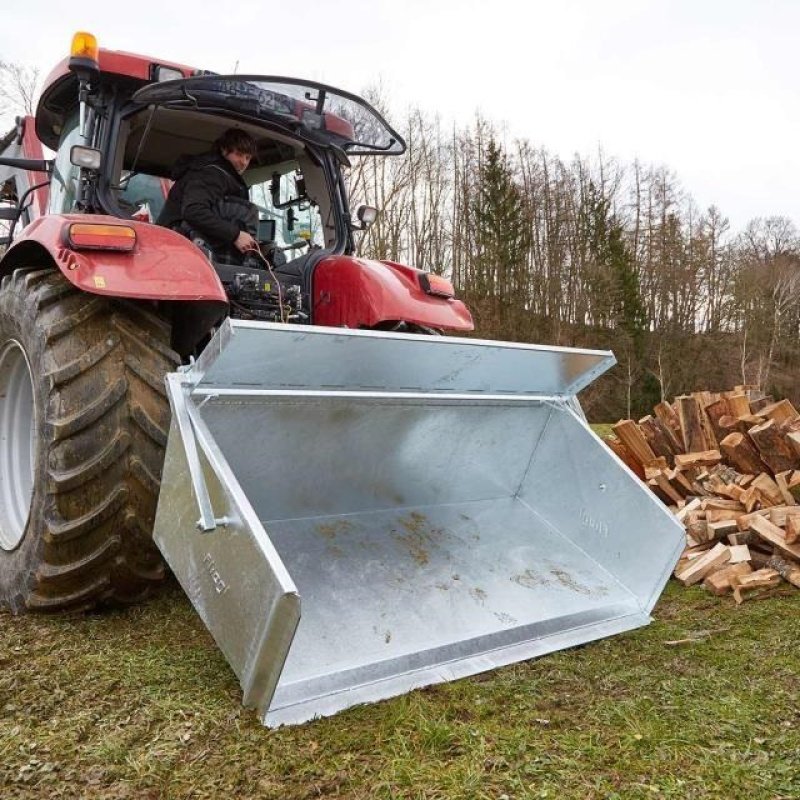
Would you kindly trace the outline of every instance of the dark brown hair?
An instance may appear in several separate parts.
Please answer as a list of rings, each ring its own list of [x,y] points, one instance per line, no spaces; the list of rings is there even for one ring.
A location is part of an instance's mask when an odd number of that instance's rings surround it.
[[[216,140],[215,144],[221,154],[225,151],[235,151],[253,156],[256,154],[256,143],[254,138],[246,132],[237,128],[232,128],[227,130]]]

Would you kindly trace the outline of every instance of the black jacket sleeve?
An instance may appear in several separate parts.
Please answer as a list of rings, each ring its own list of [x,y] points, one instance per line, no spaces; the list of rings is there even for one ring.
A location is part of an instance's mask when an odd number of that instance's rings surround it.
[[[233,243],[241,231],[236,223],[221,219],[215,209],[216,203],[226,196],[230,180],[218,166],[212,164],[193,171],[184,178],[185,184],[182,197],[181,216],[192,228],[213,242],[229,245]]]

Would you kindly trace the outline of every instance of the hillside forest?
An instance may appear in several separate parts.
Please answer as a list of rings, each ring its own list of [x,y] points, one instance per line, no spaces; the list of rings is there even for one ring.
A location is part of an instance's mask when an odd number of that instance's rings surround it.
[[[496,125],[479,117],[465,128],[445,128],[437,118],[415,109],[407,114],[399,129],[409,145],[404,157],[363,159],[354,163],[349,175],[354,207],[361,201],[382,210],[374,226],[360,236],[359,251],[364,257],[393,259],[449,276],[475,317],[477,337],[613,350],[619,364],[580,396],[590,420],[602,421],[648,414],[655,403],[688,391],[728,389],[738,384],[758,384],[777,396],[800,400],[797,372],[800,365],[800,237],[792,221],[782,216],[752,219],[743,230],[733,230],[722,209],[713,206],[701,211],[668,167],[619,162],[601,153],[564,160],[523,138],[509,142]],[[369,97],[380,107],[380,97]]]

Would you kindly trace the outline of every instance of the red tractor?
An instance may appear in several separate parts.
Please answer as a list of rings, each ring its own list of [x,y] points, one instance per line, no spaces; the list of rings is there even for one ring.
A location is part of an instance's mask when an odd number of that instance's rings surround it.
[[[376,210],[362,207],[352,221],[343,172],[351,157],[400,155],[406,148],[401,137],[363,100],[327,86],[285,78],[212,75],[159,60],[97,49],[90,36],[77,34],[71,55],[47,79],[36,114],[0,141],[0,218],[12,226],[0,269],[0,604],[16,611],[78,609],[142,598],[165,574],[164,558],[238,676],[245,700],[268,725],[290,724],[643,625],[683,546],[683,529],[615,458],[586,425],[575,394],[615,362],[610,353],[426,334],[472,330],[472,318],[445,278],[400,264],[355,258],[354,232],[368,224]],[[260,255],[234,262],[177,232],[155,224],[178,159],[203,153],[232,125],[253,136],[257,151],[246,174]],[[53,161],[42,158],[42,143],[56,152]]]
[[[293,79],[255,76],[221,76],[152,58],[96,48],[88,35],[77,35],[71,57],[61,62],[46,79],[34,121],[26,118],[5,140],[6,149],[24,157],[2,157],[8,194],[19,202],[3,211],[18,231],[0,263],[0,450],[0,601],[15,610],[87,607],[106,600],[132,601],[163,576],[161,561],[150,541],[169,417],[163,375],[200,352],[223,317],[363,329],[429,332],[472,330],[471,316],[444,278],[397,263],[355,258],[354,233],[375,210],[359,208],[360,223],[352,221],[343,171],[353,157],[402,155],[405,142],[363,99],[327,86]],[[255,137],[258,151],[244,177],[259,211],[258,241],[267,260],[241,265],[219,263],[183,235],[153,224],[164,202],[172,168],[180,157],[207,152],[218,135],[233,125]],[[52,162],[36,158],[39,141],[56,152]]]

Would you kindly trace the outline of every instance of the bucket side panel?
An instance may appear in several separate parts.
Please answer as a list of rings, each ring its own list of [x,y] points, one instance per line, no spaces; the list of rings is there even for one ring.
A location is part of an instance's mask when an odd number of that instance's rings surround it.
[[[683,548],[684,530],[668,510],[614,455],[587,426],[565,407],[553,413],[539,443],[529,471],[520,490],[520,498],[553,527],[613,575],[637,597],[644,610],[651,611]]]

